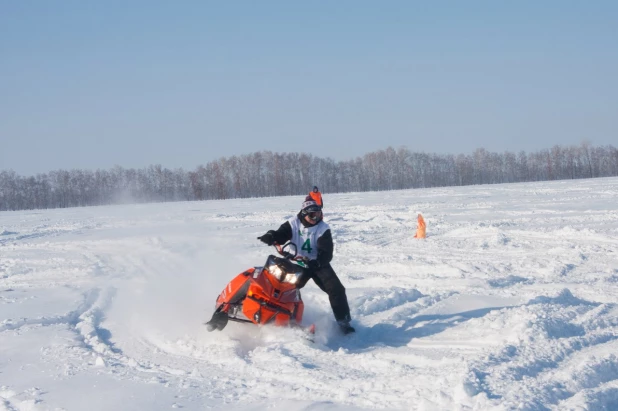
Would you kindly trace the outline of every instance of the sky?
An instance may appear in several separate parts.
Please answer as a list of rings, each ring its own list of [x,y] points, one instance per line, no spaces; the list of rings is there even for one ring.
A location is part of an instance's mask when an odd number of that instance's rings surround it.
[[[0,170],[11,169],[26,175],[58,169],[84,168],[143,167],[153,164],[190,169],[217,158],[263,151],[303,152],[344,161],[390,146],[414,151],[447,154],[471,153],[478,147],[491,151],[534,151],[558,145],[578,145],[585,140],[595,145],[615,144],[618,125],[618,24],[618,3],[611,1],[438,2],[394,1],[239,2],[89,1],[70,0],[57,3],[0,1]]]
[[[230,323],[221,331],[207,332],[204,322],[211,318],[217,296],[231,279],[251,267],[262,266],[274,250],[255,238],[295,215],[303,199],[299,196],[0,212],[0,410],[62,411],[101,410],[213,410],[350,411],[369,410],[480,411],[531,410],[572,411],[618,410],[618,216],[618,178],[595,179],[338,194],[327,196],[324,218],[330,227],[335,247],[332,265],[345,288],[356,333],[344,336],[337,329],[327,296],[311,281],[300,291],[304,304],[303,325],[315,324],[314,337],[283,327]],[[414,239],[419,211],[425,218],[427,239]]]

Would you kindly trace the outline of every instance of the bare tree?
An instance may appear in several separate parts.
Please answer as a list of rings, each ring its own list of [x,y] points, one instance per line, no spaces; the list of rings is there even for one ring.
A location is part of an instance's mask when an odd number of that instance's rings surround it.
[[[186,173],[182,168],[173,170],[155,164],[141,170],[127,169],[117,166],[110,170],[57,170],[24,178],[10,170],[0,171],[0,211],[40,208],[68,207],[109,204],[120,202],[147,202],[218,199],[289,195],[305,195],[313,185],[319,185],[324,192],[372,191],[426,187],[503,183],[613,176],[618,176],[618,151],[614,146],[593,147],[586,141],[579,146],[564,147],[556,145],[549,150],[527,153],[493,153],[478,147],[472,154],[444,155],[411,152],[403,147],[396,150],[390,147],[347,161],[336,161],[330,158],[319,158],[308,154],[260,152],[212,161]]]

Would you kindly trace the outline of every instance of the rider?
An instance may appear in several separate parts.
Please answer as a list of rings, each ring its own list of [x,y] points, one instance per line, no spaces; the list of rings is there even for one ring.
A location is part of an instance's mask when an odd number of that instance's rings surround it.
[[[283,244],[290,241],[298,247],[298,255],[309,258],[307,274],[296,286],[301,289],[311,277],[321,290],[328,294],[333,313],[343,333],[347,334],[356,331],[350,324],[351,318],[345,289],[330,264],[333,254],[333,245],[330,227],[323,221],[321,207],[314,201],[310,200],[304,202],[299,213],[285,222],[276,230],[271,230],[257,238],[268,245]]]

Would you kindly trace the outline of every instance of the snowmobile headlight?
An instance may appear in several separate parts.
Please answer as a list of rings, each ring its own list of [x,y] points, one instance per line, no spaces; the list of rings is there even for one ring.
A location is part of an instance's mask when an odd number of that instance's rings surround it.
[[[283,282],[286,282],[292,284],[296,284],[299,279],[301,275],[301,273],[297,272],[295,273],[291,273],[287,274],[283,280]]]
[[[268,267],[268,271],[280,281],[282,281],[284,274],[284,272],[278,265],[274,264]]]

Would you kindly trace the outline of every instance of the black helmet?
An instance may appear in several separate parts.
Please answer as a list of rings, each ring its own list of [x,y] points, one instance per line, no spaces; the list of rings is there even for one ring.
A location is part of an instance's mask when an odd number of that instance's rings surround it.
[[[308,217],[312,222],[316,223],[320,221],[322,217],[321,207],[314,201],[311,200],[303,202],[301,209],[301,215],[304,217]]]
[[[319,191],[318,187],[317,186],[313,186],[313,191],[315,192]]]

